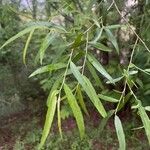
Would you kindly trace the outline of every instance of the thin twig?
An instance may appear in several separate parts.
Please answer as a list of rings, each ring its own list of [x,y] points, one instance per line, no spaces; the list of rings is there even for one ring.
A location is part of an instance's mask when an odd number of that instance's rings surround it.
[[[148,52],[150,52],[150,50],[145,43],[138,34],[137,34],[135,30],[134,31],[130,24],[126,19],[124,16],[122,16],[121,12],[118,7],[115,1],[116,0],[113,0],[114,4],[115,7],[117,11],[122,18],[127,24],[127,25],[132,31],[136,36],[142,43]]]
[[[128,85],[129,87],[127,80],[127,78],[125,78],[125,81],[123,90],[121,95],[117,106],[115,110],[115,114],[116,114],[119,108],[119,106],[121,102],[123,97],[124,97],[127,86]],[[136,45],[137,47],[138,38],[137,38],[134,45],[131,55],[129,63],[127,70],[127,72],[129,72],[130,66],[131,62],[132,64],[133,56],[135,51]]]

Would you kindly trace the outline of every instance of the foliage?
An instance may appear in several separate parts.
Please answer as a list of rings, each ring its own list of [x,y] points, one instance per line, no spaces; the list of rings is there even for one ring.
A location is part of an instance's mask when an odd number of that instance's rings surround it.
[[[130,105],[131,108],[136,110],[140,116],[149,142],[150,144],[150,120],[146,112],[144,103],[143,103],[145,96],[141,96],[140,92],[144,90],[145,95],[149,95],[149,83],[144,85],[145,81],[149,81],[149,66],[150,68],[149,59],[150,54],[149,43],[149,36],[150,28],[148,24],[149,19],[148,18],[150,9],[147,1],[139,2],[137,6],[140,10],[141,4],[144,14],[141,14],[134,20],[133,16],[140,12],[137,10],[129,12],[131,16],[127,20],[120,10],[124,8],[124,3],[120,1],[115,1],[113,0],[112,3],[108,1],[78,1],[78,4],[74,1],[66,1],[64,6],[64,1],[60,1],[56,2],[56,12],[54,14],[58,12],[66,19],[61,25],[53,22],[39,21],[29,23],[26,28],[5,42],[0,49],[2,49],[7,45],[26,34],[29,34],[23,53],[23,59],[25,64],[25,58],[27,53],[27,49],[33,33],[39,30],[46,34],[40,48],[35,60],[43,66],[29,76],[32,77],[41,74],[45,74],[46,78],[41,83],[52,83],[47,105],[48,107],[45,124],[39,149],[41,149],[49,133],[55,112],[57,112],[58,125],[61,136],[62,136],[61,125],[61,107],[67,103],[69,104],[77,123],[81,138],[84,136],[84,122],[81,110],[88,114],[88,109],[85,100],[89,100],[89,103],[93,105],[103,118],[107,118],[106,104],[117,102],[114,109],[115,126],[120,146],[123,145],[125,150],[125,138],[121,122],[117,114],[121,110],[125,109],[126,105]],[[79,86],[81,87],[80,94],[80,102],[82,98],[82,104],[77,101]],[[108,57],[102,57],[99,61],[98,54],[94,52],[95,48],[102,55]],[[126,37],[120,37],[124,31],[130,34]],[[120,17],[122,17],[124,22],[125,23],[121,24]],[[147,32],[142,28],[144,25]],[[111,19],[115,14],[116,18]],[[90,79],[95,79],[92,83]],[[62,12],[58,11],[61,7]],[[119,55],[123,55],[120,59]]]

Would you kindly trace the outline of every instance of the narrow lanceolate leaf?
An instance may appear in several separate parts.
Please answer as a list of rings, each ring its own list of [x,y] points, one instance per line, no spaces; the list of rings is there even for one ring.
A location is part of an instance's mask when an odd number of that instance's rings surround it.
[[[17,34],[12,37],[3,44],[0,48],[1,49],[10,43],[26,34],[32,31],[32,30],[39,29],[50,29],[48,30],[53,29],[64,31],[66,30],[62,27],[52,24],[48,23],[50,22],[45,23],[43,22],[44,23],[40,22],[35,22],[31,24],[28,26],[28,27],[21,31]]]
[[[99,28],[99,31],[97,31],[96,35],[92,41],[90,42],[95,43],[101,38],[101,37],[103,30],[103,26],[100,30]]]
[[[119,150],[125,150],[126,149],[126,145],[124,132],[123,129],[122,124],[118,116],[116,114],[115,116],[115,120],[114,121],[117,134],[117,135],[119,142]]]
[[[123,27],[126,27],[126,25],[117,24],[115,25],[109,25],[105,28],[111,29],[115,29]]]
[[[84,101],[83,98],[81,90],[80,85],[78,85],[77,90],[77,96],[79,103],[81,107],[85,113],[86,115],[90,115],[89,114]]]
[[[146,69],[143,71],[150,72],[150,69]]]
[[[88,54],[88,56],[87,56],[90,63],[94,66],[97,71],[98,71],[106,78],[112,83],[113,83],[113,79],[107,72],[104,68],[98,61],[99,60],[95,60],[97,59],[93,56]]]
[[[123,79],[124,76],[120,76],[122,77],[119,77],[115,79],[112,80],[113,83],[119,82],[122,78]],[[109,84],[112,82],[108,81],[105,83]]]
[[[107,114],[101,102],[98,97],[94,88],[89,80],[89,79],[82,75],[81,74],[78,70],[74,63],[72,61],[70,64],[71,70],[73,74],[77,80],[81,85],[83,88],[83,89],[86,93],[90,99],[91,101],[102,116],[105,117],[107,116]]]
[[[95,69],[89,62],[89,61],[86,62],[87,64],[88,69],[96,82],[96,85],[102,89],[104,89],[104,87],[102,83],[102,82],[97,74],[97,73]]]
[[[29,77],[33,77],[33,76],[47,72],[54,71],[52,70],[57,70],[63,68],[67,67],[66,66],[66,65],[62,63],[58,63],[56,64],[52,64],[44,66],[38,69],[32,73]]]
[[[57,25],[53,23],[46,21],[38,21],[34,22],[30,22],[25,25],[26,26],[28,27],[33,26],[38,26],[40,28],[44,28],[42,27],[55,30],[59,31],[63,31],[66,32],[65,28],[63,26]]]
[[[80,107],[79,107],[75,97],[72,93],[71,89],[67,86],[69,85],[64,84],[64,90],[67,97],[68,102],[73,112],[73,114],[76,120],[78,128],[80,133],[80,137],[83,138],[85,133],[85,129],[84,122],[81,110],[80,111]]]
[[[54,118],[55,110],[56,110],[57,96],[56,96],[58,93],[58,91],[53,91],[53,93],[47,98],[50,99],[48,106],[47,115],[46,113],[46,118],[43,131],[42,136],[38,149],[40,150],[43,146],[46,140],[51,128],[52,122]]]
[[[17,39],[30,32],[34,29],[33,27],[29,27],[25,29],[20,32],[14,36],[12,37],[3,44],[0,48],[1,49],[10,43]]]
[[[144,107],[146,111],[150,111],[150,106],[146,106]]]
[[[138,111],[140,115],[142,122],[144,126],[144,128],[146,132],[146,133],[149,143],[150,146],[150,120],[148,116],[145,111],[144,107],[140,105],[140,107],[138,107]]]
[[[90,45],[102,51],[109,52],[113,51],[112,50],[112,49],[108,47],[101,43],[95,42],[89,42]]]
[[[48,48],[51,43],[52,45],[52,43],[56,36],[56,34],[52,34],[50,31],[50,34],[49,32],[42,43],[40,50],[40,62],[42,65],[42,61],[46,50]]]
[[[89,97],[94,105],[102,116],[105,118],[107,115],[107,114],[99,98],[98,97],[98,96],[95,90],[90,81],[87,77],[84,76],[83,78],[85,82],[85,84],[87,87],[85,89],[86,92]]]
[[[26,64],[26,61],[25,60],[28,47],[31,40],[32,36],[34,32],[34,29],[32,30],[31,31],[26,42],[25,47],[23,51],[23,63]]]
[[[60,108],[61,99],[59,95],[57,102],[57,118],[58,122],[57,120],[59,132],[62,139],[62,134],[61,121]]]
[[[115,37],[112,33],[108,28],[105,28],[105,31],[107,35],[110,42],[112,42],[112,43],[116,50],[119,55],[119,49],[117,41]]]
[[[98,94],[99,98],[106,101],[110,102],[114,102],[115,103],[119,102],[119,100],[111,97],[100,94]]]

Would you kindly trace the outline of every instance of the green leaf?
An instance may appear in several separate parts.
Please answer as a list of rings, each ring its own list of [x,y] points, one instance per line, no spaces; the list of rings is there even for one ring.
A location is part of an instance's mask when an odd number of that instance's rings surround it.
[[[60,112],[61,114],[60,109],[60,107],[61,99],[59,95],[57,102],[57,117],[58,129],[61,137],[62,139],[62,134],[61,121],[61,116]]]
[[[123,129],[122,124],[118,116],[116,115],[115,114],[115,118],[114,122],[117,134],[117,135],[119,142],[119,150],[125,150],[126,149],[126,145],[124,132]]]
[[[146,112],[143,106],[142,107],[139,101],[138,113],[139,112],[142,122],[144,126],[145,131],[149,142],[149,146],[150,144],[150,120],[147,114],[146,113]]]
[[[29,27],[25,29],[20,32],[19,33],[12,37],[3,44],[0,48],[1,49],[10,43],[24,35],[30,32],[36,28],[34,27]]]
[[[102,43],[94,42],[89,42],[89,44],[98,49],[102,51],[109,52],[110,52],[112,51],[113,50],[103,44]]]
[[[144,107],[146,111],[150,111],[150,106],[146,106]]]
[[[98,94],[98,97],[103,100],[110,102],[114,102],[115,103],[119,102],[119,100],[111,97],[100,94]]]
[[[103,27],[97,30],[99,31],[96,32],[96,36],[94,38],[91,42],[94,43],[96,43],[101,37],[103,31]]]
[[[32,30],[39,29],[49,29],[49,30],[53,28],[54,29],[58,29],[62,31],[63,30],[64,32],[64,29],[63,28],[53,24],[47,23],[49,22],[45,23],[39,22],[35,22],[31,24],[29,25],[31,26],[29,26],[23,30],[19,32],[19,33],[12,37],[3,44],[0,48],[1,49],[10,43],[26,34],[32,31]]]
[[[110,117],[114,114],[115,110],[111,110],[107,113],[107,117],[102,119],[98,129],[99,133],[101,134],[102,131],[104,131],[104,127],[105,127]]]
[[[33,26],[37,26],[41,28],[44,28],[42,27],[49,29],[50,28],[54,30],[61,31],[67,32],[66,31],[63,26],[57,25],[53,23],[46,21],[37,21],[35,22],[30,22],[25,25],[26,26],[28,27]]]
[[[120,76],[122,77],[119,77],[115,79],[114,78],[111,82],[109,81],[105,82],[108,84],[109,84],[113,82],[114,83],[118,82],[122,79],[123,79],[124,76]]]
[[[96,85],[100,87],[102,89],[104,89],[104,87],[99,77],[96,72],[95,68],[88,62],[90,61],[85,62],[87,63],[87,66],[91,74],[96,82]]]
[[[87,87],[85,89],[86,92],[89,97],[94,105],[102,116],[105,118],[107,115],[107,114],[99,98],[98,97],[98,96],[95,90],[90,81],[87,77],[83,76],[85,83],[85,84]]]
[[[91,15],[94,17],[91,18],[97,27],[100,28],[100,24],[98,19],[96,15],[95,14]]]
[[[49,95],[51,95],[54,90],[58,90],[58,88],[63,78],[62,77],[63,75],[59,76],[56,78],[56,80],[51,88]],[[51,99],[47,99],[47,106],[48,108],[49,100]]]
[[[53,40],[56,38],[56,34],[52,34],[50,31],[50,34],[49,32],[42,43],[41,47],[40,48],[40,62],[42,65],[42,61],[46,50],[49,46],[51,43],[52,45]]]
[[[111,29],[115,29],[123,27],[127,27],[127,25],[115,24],[117,25],[110,25],[106,26],[106,28]]]
[[[150,69],[146,69],[143,71],[150,72]]]
[[[56,108],[57,98],[56,94],[57,96],[58,92],[59,91],[54,90],[56,91],[53,91],[51,95],[49,95],[48,99],[50,99],[49,101],[48,108],[46,116],[46,118],[43,131],[42,136],[38,149],[40,150],[43,146],[50,131],[51,127],[55,112]]]
[[[56,64],[52,64],[44,66],[38,69],[32,73],[29,77],[29,78],[34,76],[40,74],[47,72],[49,72],[55,70],[62,69],[60,68],[65,68],[66,66],[66,65],[62,63],[58,63]]]
[[[119,49],[117,41],[115,37],[112,33],[108,28],[104,28],[110,42],[112,42],[112,43],[116,50],[119,55]]]
[[[96,108],[103,117],[106,117],[107,115],[107,114],[101,102],[98,97],[98,95],[97,95],[95,90],[88,78],[84,77],[86,76],[81,75],[79,71],[78,70],[78,69],[72,61],[70,64],[71,70],[73,74],[77,80],[81,85],[88,96]]]
[[[118,112],[119,111],[123,108],[124,108],[125,104],[130,100],[132,94],[129,92],[130,93],[126,94],[125,98],[124,96],[120,103],[118,103],[118,107],[117,105],[118,108]]]
[[[85,114],[89,116],[89,114],[86,107],[85,102],[84,102],[81,90],[80,85],[78,85],[77,88],[77,96],[79,103],[81,107],[85,113]]]
[[[26,63],[25,59],[28,47],[31,40],[32,36],[34,32],[34,29],[32,30],[31,31],[26,42],[25,49],[24,47],[23,54],[23,63],[26,64]]]
[[[96,69],[98,71],[106,78],[112,83],[113,83],[113,79],[107,72],[103,67],[98,61],[95,57],[94,59],[94,56],[88,54],[87,58],[88,58],[89,61]]]
[[[83,139],[85,132],[84,120],[83,119],[82,113],[79,106],[78,105],[78,104],[74,95],[73,96],[71,89],[67,86],[69,85],[64,84],[64,90],[67,97],[68,102],[72,110],[77,123],[77,124],[80,134],[81,139]]]
[[[71,47],[71,48],[75,48],[79,46],[80,45],[82,41],[82,36],[84,35],[80,34],[76,37],[76,38]]]

